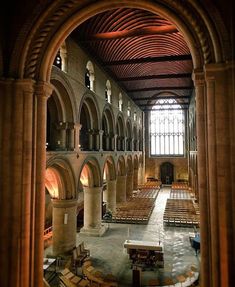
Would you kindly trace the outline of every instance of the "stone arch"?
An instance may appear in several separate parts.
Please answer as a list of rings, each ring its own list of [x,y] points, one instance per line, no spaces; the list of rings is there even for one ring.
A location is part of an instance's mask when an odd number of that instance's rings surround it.
[[[134,175],[133,160],[131,155],[130,154],[127,158],[126,164],[127,166],[127,172],[126,189],[126,197],[128,198],[132,196],[133,192],[133,179]]]
[[[134,165],[133,164],[133,160],[131,155],[130,154],[127,158],[126,162],[127,168],[127,175],[133,174]]]
[[[64,99],[65,105],[67,106],[66,113],[66,120],[69,113],[70,119],[67,119],[75,122],[77,120],[77,116],[75,111],[77,107],[77,104],[75,100],[76,99],[73,88],[72,87],[70,83],[63,73],[62,73],[56,69],[52,69],[52,72],[50,80],[53,86],[57,87],[57,82],[58,84],[58,85],[62,85],[63,89],[64,89],[66,94],[66,98],[62,95]]]
[[[92,157],[87,157],[84,161],[81,167],[79,175],[79,181],[81,181],[83,185],[84,195],[84,225],[80,232],[90,235],[97,236],[101,236],[105,232],[105,228],[101,225],[102,211],[101,207],[102,205],[102,183],[101,172],[99,164],[96,158]]]
[[[92,157],[87,157],[89,158],[86,158],[81,168],[79,175],[79,180],[80,180],[83,170],[86,169],[85,176],[87,176],[87,180],[85,186],[90,187],[100,187],[102,186],[101,173],[99,164],[97,160],[98,159],[96,159]]]
[[[126,165],[124,156],[119,156],[117,163],[117,175],[123,176],[126,175]]]
[[[51,78],[51,83],[54,87],[54,90],[51,96],[47,102],[47,150],[74,150],[74,130],[75,114],[72,102],[71,103],[72,94],[70,85],[64,81],[58,76]]]
[[[126,123],[126,150],[128,151],[132,151],[133,147],[132,142],[133,133],[132,128],[132,124],[130,119],[128,119]]]
[[[57,157],[56,157],[49,159],[47,162],[47,170],[54,174],[54,179],[58,181],[58,192],[56,197],[54,198],[61,199],[75,199],[76,197],[76,187],[74,174],[70,165],[65,159]],[[47,176],[46,179],[47,181]]]
[[[123,114],[119,112],[117,116],[116,125],[116,136],[117,134],[116,141],[116,147],[117,151],[124,151],[125,149],[125,127]]]
[[[113,157],[109,156],[108,156],[105,161],[103,171],[103,203],[105,208],[103,213],[105,214],[108,210],[112,212],[116,212],[116,174],[115,163]]]
[[[108,156],[105,161],[103,169],[103,174],[106,173],[106,179],[109,180],[115,180],[116,178],[116,169],[114,160],[112,156]]]
[[[139,166],[138,157],[136,154],[134,157],[133,172],[133,190],[137,190],[138,186],[138,180]]]
[[[133,150],[136,151],[139,149],[138,144],[139,142],[137,130],[137,126],[136,123],[133,127]]]
[[[188,44],[193,58],[194,68],[201,68],[204,63],[219,62],[226,60],[226,56],[231,54],[228,46],[229,38],[224,25],[220,18],[219,13],[211,3],[213,17],[209,16],[205,11],[203,6],[197,3],[191,3],[186,6],[182,3],[171,0],[165,0],[163,3],[157,2],[127,0],[122,2],[114,0],[113,1],[97,3],[89,3],[83,10],[76,1],[70,0],[52,4],[50,8],[41,16],[40,20],[31,27],[24,28],[20,34],[18,44],[15,49],[19,51],[21,46],[23,47],[22,56],[23,60],[17,63],[11,63],[11,71],[15,73],[18,71],[20,77],[37,78],[48,81],[50,77],[52,62],[60,46],[70,33],[80,24],[90,17],[94,15],[116,7],[129,7],[148,10],[154,13],[158,13],[173,22],[182,33]],[[46,45],[43,44],[50,38],[50,42]],[[31,33],[31,37],[25,38]],[[70,17],[71,13],[73,13],[73,17]],[[22,40],[24,40],[23,46]]]
[[[107,104],[104,108],[102,116],[102,127],[103,133],[102,142],[103,150],[107,151],[108,150],[114,150],[114,117],[113,112],[110,106]]]
[[[116,202],[125,202],[126,200],[126,178],[127,180],[126,173],[126,166],[125,159],[123,155],[120,155],[117,162],[117,167],[116,169],[117,173],[116,190]]]
[[[143,139],[142,128],[139,128],[138,133],[138,138],[139,148],[138,146],[139,151],[143,151]]]
[[[79,121],[81,126],[79,142],[80,142],[80,146],[81,150],[99,150],[99,141],[100,119],[100,115],[97,102],[96,101],[90,94],[85,94],[80,104],[79,114],[80,116]]]

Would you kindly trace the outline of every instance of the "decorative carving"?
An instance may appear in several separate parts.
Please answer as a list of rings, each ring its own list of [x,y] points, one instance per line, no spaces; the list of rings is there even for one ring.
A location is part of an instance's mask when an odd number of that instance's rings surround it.
[[[77,1],[75,0],[67,0],[65,1],[61,1],[54,11],[52,11],[52,12],[39,28],[39,31],[34,38],[32,42],[31,48],[26,60],[24,76],[27,78],[35,78],[37,63],[40,57],[40,53],[43,46],[48,37],[48,36],[58,23],[62,21],[63,17],[70,13],[77,3]]]
[[[70,14],[80,7],[77,0],[60,0],[58,4],[51,12],[49,16],[44,20],[39,28],[37,33],[34,37],[30,45],[24,69],[24,76],[28,78],[35,78],[36,75],[38,63],[41,59],[41,55],[42,49],[48,39],[57,26]],[[202,21],[200,21],[199,14],[195,14],[196,11],[191,4],[187,1],[164,0],[160,2],[165,5],[175,10],[175,12],[183,18],[184,22],[187,23],[196,34],[200,43],[202,50],[205,63],[210,63],[214,57],[211,53],[212,50],[210,45],[211,43],[206,27]]]

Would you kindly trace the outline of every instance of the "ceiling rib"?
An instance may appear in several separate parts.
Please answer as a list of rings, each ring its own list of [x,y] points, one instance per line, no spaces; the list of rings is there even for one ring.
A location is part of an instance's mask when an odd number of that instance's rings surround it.
[[[165,56],[155,57],[137,58],[123,60],[109,61],[104,62],[105,67],[106,66],[121,65],[137,64],[148,63],[167,62],[180,61],[185,61],[192,60],[192,58],[190,54],[187,54],[183,55],[179,55]]]
[[[167,87],[155,87],[143,88],[135,89],[127,90],[128,93],[137,92],[151,91],[168,90],[190,90],[193,88],[189,86],[178,86],[174,87],[169,86]]]
[[[178,74],[167,74],[151,75],[143,76],[133,77],[117,78],[117,80],[121,82],[128,81],[146,80],[153,79],[169,79],[186,78],[191,78],[191,73],[180,73]]]
[[[157,100],[164,99],[162,100],[175,99],[190,99],[190,95],[186,96],[179,96],[175,95],[177,96],[163,96],[159,97],[159,96],[148,97],[136,98],[132,97],[132,100],[135,101],[140,101],[153,100]]]
[[[97,33],[89,36],[89,35],[85,38],[79,39],[79,42],[83,41],[86,42],[95,41],[114,40],[123,38],[127,38],[140,36],[151,35],[157,35],[173,33],[179,32],[178,31],[174,25],[166,25],[164,26],[150,27],[146,27],[135,29],[129,30],[115,31],[111,32]]]

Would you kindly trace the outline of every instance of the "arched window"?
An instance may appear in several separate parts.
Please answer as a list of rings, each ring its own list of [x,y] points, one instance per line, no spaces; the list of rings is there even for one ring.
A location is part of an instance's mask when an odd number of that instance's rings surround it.
[[[122,111],[123,109],[123,102],[122,95],[120,92],[119,97],[118,107],[119,105],[119,111]]]
[[[108,103],[111,104],[111,85],[109,80],[107,80],[106,85],[105,94],[105,98]]]
[[[137,114],[138,113],[134,112],[133,117],[134,117],[134,121],[138,120],[137,119]]]
[[[129,117],[131,116],[131,112],[130,103],[128,100],[127,114],[128,118]]]
[[[92,62],[88,61],[87,66],[86,64],[85,80],[85,86],[92,91],[94,91],[94,82],[95,78],[94,73],[94,68]]]
[[[66,43],[64,42],[61,46],[54,60],[53,65],[57,67],[63,71],[63,72],[67,72],[67,54]]]
[[[172,99],[161,100],[156,101],[155,105],[150,113],[150,154],[153,156],[183,156],[184,154],[185,126],[185,115],[184,111],[180,105],[177,101]]]
[[[60,55],[60,50],[59,50],[54,60],[53,65],[59,68],[60,70],[62,67],[62,59]]]

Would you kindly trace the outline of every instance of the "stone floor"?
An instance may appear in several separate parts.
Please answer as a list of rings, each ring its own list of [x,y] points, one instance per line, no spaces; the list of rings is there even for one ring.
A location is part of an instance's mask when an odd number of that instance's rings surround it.
[[[141,271],[141,286],[147,286],[150,279],[162,279],[171,277],[175,278],[179,275],[185,274],[187,271],[191,270],[191,265],[196,266],[199,271],[200,259],[200,254],[196,256],[194,249],[191,246],[189,240],[189,233],[194,232],[193,228],[179,227],[167,227],[163,226],[163,215],[167,199],[170,195],[170,187],[162,187],[156,200],[154,209],[147,225],[137,224],[127,224],[109,223],[107,232],[101,237],[92,237],[79,233],[77,235],[77,245],[84,240],[85,248],[90,249],[91,257],[94,267],[101,270],[105,273],[111,273],[117,277],[119,284],[119,286],[124,287],[132,286],[132,270],[128,255],[123,245],[126,239],[135,240],[139,240],[154,241],[163,245],[164,255],[164,268],[145,269]],[[49,252],[51,248],[45,249],[45,254]]]
[[[200,253],[197,257],[194,250],[191,246],[189,240],[189,233],[194,232],[193,228],[167,227],[163,226],[163,215],[167,198],[169,198],[170,192],[170,187],[163,187],[160,191],[156,200],[154,209],[147,225],[135,224],[125,224],[111,223],[108,230],[103,237],[89,237],[83,234],[77,233],[77,244],[84,240],[86,248],[90,249],[93,263],[94,266],[108,273],[112,273],[118,278],[119,286],[132,286],[132,269],[126,251],[123,247],[124,241],[127,239],[152,241],[163,244],[164,254],[164,268],[157,268],[154,270],[146,270],[141,272],[141,278],[142,286],[147,286],[147,282],[151,279],[158,278],[162,279],[166,277],[175,277],[179,275],[184,274],[189,271],[192,265],[196,266],[199,270],[200,258]]]

